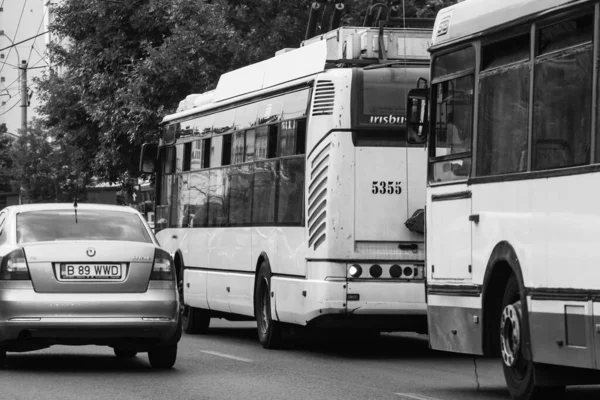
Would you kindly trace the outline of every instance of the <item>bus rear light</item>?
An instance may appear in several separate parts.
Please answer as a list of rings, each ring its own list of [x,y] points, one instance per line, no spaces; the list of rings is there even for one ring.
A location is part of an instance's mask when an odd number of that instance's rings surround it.
[[[400,278],[402,275],[402,267],[396,264],[395,264],[391,266],[389,272],[391,277],[394,278]]]
[[[349,267],[349,275],[354,278],[357,278],[361,276],[362,274],[362,268],[361,266],[357,264],[354,264]]]
[[[371,266],[369,270],[370,275],[374,278],[379,278],[382,274],[382,269],[380,265],[376,264],[375,264]]]
[[[403,270],[404,275],[408,278],[413,276],[413,268],[409,267],[405,267]]]

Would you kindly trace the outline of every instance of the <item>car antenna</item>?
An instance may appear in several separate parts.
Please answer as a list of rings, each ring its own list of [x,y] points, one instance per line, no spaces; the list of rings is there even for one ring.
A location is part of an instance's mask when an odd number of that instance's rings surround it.
[[[73,205],[74,209],[75,217],[75,222],[78,223],[77,213],[78,201],[78,187],[77,185],[76,194],[75,200]]]

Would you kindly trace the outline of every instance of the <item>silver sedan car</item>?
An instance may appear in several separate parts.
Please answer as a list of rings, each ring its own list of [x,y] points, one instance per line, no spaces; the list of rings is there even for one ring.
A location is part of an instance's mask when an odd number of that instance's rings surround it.
[[[38,204],[11,206],[0,210],[0,368],[5,365],[6,352],[20,352],[41,349],[55,344],[70,345],[99,345],[113,347],[116,357],[134,357],[139,352],[148,352],[149,363],[155,368],[169,368],[174,365],[177,354],[177,344],[181,336],[181,326],[179,318],[179,301],[173,260],[169,253],[161,249],[151,230],[139,212],[129,207],[75,203],[71,204]]]

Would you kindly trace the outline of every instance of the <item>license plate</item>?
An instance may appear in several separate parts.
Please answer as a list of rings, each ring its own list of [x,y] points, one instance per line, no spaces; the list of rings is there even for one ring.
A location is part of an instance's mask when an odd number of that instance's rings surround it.
[[[121,264],[60,264],[60,279],[77,279],[81,280],[92,279],[97,279],[118,280],[122,278],[122,268]]]

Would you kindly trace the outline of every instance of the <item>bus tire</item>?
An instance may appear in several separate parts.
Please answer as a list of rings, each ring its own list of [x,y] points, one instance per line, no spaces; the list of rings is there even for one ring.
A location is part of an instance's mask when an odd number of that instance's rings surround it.
[[[181,317],[183,330],[186,334],[207,334],[210,323],[210,314],[208,310],[201,309],[193,307],[184,304]]]
[[[271,296],[271,270],[267,261],[263,261],[257,276],[255,287],[255,296],[254,303],[255,315],[257,322],[257,328],[259,340],[263,347],[267,349],[276,349],[282,347],[283,343],[283,326],[279,321],[273,320],[270,300]]]
[[[526,400],[559,399],[564,392],[564,386],[558,387],[537,386],[535,382],[535,362],[523,358],[521,346],[526,342],[523,332],[522,306],[519,285],[515,276],[511,275],[506,285],[503,297],[500,319],[500,349],[503,371],[509,393],[514,400]]]

